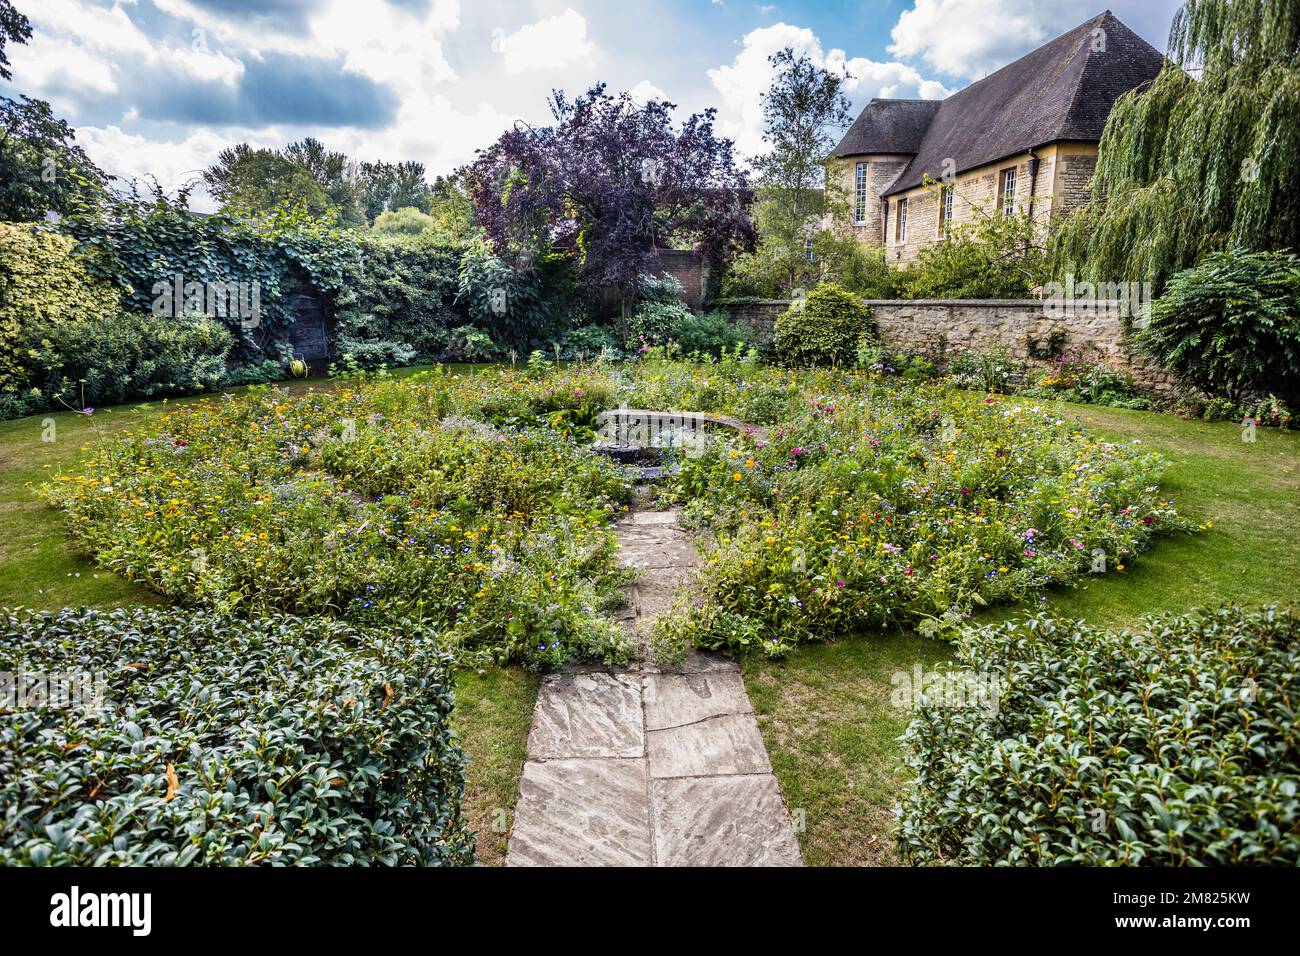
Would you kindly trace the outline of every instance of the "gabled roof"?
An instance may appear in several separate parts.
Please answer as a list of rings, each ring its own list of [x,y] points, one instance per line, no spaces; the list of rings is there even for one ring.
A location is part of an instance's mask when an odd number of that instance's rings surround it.
[[[925,132],[943,101],[935,100],[872,99],[849,129],[831,155],[838,157],[868,154],[914,154],[918,151]]]
[[[872,114],[862,128],[862,135],[849,144],[857,153],[914,152],[913,158],[883,195],[890,195],[921,185],[925,176],[941,179],[946,159],[951,159],[958,173],[1057,141],[1099,141],[1113,104],[1120,95],[1155,78],[1165,64],[1165,57],[1107,11],[938,103],[918,145],[912,150],[892,148],[906,140],[900,136],[875,136],[875,130],[907,129],[923,112],[917,101],[873,100],[863,112]],[[856,122],[834,155],[853,155],[843,151],[858,126]],[[878,114],[892,112],[901,102],[899,120],[883,119]]]

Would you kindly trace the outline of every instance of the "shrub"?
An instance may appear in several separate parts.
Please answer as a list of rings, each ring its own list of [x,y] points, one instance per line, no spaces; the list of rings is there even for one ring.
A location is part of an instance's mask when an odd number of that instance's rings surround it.
[[[568,330],[585,322],[589,308],[582,289],[577,286],[571,266],[564,259],[549,257],[538,261],[514,265],[494,255],[485,243],[473,243],[465,250],[460,267],[456,303],[467,312],[474,325],[487,333],[497,345],[523,352],[546,346]]]
[[[583,354],[589,359],[605,353],[608,350],[618,349],[620,345],[617,337],[610,329],[595,325],[587,325],[565,332],[560,341],[563,358],[574,359]]]
[[[670,333],[672,338],[679,346],[683,354],[689,355],[694,353],[716,356],[753,342],[755,337],[750,330],[742,328],[732,321],[726,313],[717,311],[698,315],[688,313],[677,320]]]
[[[111,313],[31,326],[28,330],[27,377],[49,401],[76,405],[118,404],[129,400],[197,393],[213,389],[226,373],[225,359],[234,339],[221,322],[205,317],[182,316],[174,317]]]
[[[777,319],[774,337],[774,348],[777,356],[783,363],[791,365],[836,365],[851,366],[855,360],[859,341],[864,332],[874,333],[874,321],[868,308],[855,296],[832,284],[823,284],[807,295],[805,303],[796,302]]]
[[[491,361],[499,355],[499,349],[488,334],[471,325],[464,325],[451,330],[445,357],[454,362],[470,363]]]
[[[0,392],[8,393],[19,388],[30,388],[25,361],[30,329],[37,324],[48,327],[71,316],[116,314],[120,309],[118,292],[106,282],[91,275],[82,261],[72,253],[73,241],[60,234],[35,226],[0,223]]]
[[[900,282],[907,298],[930,299],[1028,298],[1033,287],[1039,284],[1046,271],[1045,256],[1039,242],[1034,221],[1028,216],[983,215],[974,224],[956,227],[946,240],[924,246],[918,254],[915,264],[901,274]]]
[[[1176,274],[1152,308],[1149,327],[1138,337],[1139,345],[1185,384],[1213,395],[1225,394],[1236,403],[1249,391],[1271,392],[1287,399],[1300,395],[1300,279],[1300,260],[1288,253],[1231,251],[1211,255],[1192,268]]]
[[[646,345],[664,344],[672,338],[674,330],[682,323],[690,318],[691,314],[684,304],[678,301],[665,302],[653,301],[640,302],[628,324],[629,341]]]
[[[403,342],[385,339],[369,339],[359,340],[344,336],[338,336],[337,347],[340,366],[353,371],[406,366],[416,361],[417,351]]]
[[[915,863],[1000,864],[1297,865],[1300,861],[1300,749],[1297,745],[1295,701],[1300,697],[1300,624],[1290,611],[1226,609],[1179,618],[1156,619],[1119,634],[1043,617],[976,630],[961,640],[956,665],[965,674],[994,675],[1000,693],[968,707],[941,700],[920,701],[905,732],[906,763],[915,776],[906,793],[897,837],[903,858]]]
[[[389,864],[455,865],[472,863],[472,841],[460,813],[464,759],[451,730],[452,680],[448,658],[428,633],[395,625],[373,632],[319,619],[276,617],[246,622],[165,608],[104,612],[68,609],[52,614],[0,610],[0,672],[83,676],[103,680],[104,709],[52,706],[56,701],[0,709],[0,865],[112,865]]]

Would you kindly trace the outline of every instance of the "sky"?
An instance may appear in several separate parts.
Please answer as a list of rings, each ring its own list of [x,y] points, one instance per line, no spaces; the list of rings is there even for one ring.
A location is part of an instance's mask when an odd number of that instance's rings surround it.
[[[574,95],[601,81],[640,100],[660,97],[678,105],[678,117],[716,107],[718,128],[747,157],[763,152],[760,96],[771,80],[768,55],[788,45],[852,76],[846,88],[856,112],[873,97],[942,98],[1103,11],[1106,0],[778,0],[764,3],[731,0],[307,0],[13,0],[34,26],[31,42],[7,47],[14,76],[0,93],[44,98],[77,129],[77,141],[105,171],[124,178],[153,176],[169,191],[196,177],[224,147],[240,142],[275,148],[310,135],[361,160],[423,161],[431,177],[457,168],[516,122],[546,123],[551,89]],[[1109,0],[1111,12],[1162,51],[1178,0]],[[213,208],[201,190],[191,201],[197,209]]]

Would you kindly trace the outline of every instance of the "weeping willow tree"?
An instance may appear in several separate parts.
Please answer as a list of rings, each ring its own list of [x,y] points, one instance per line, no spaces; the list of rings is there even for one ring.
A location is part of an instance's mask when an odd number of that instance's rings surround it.
[[[1052,239],[1052,267],[1058,277],[1070,273],[1091,281],[1149,280],[1158,294],[1169,277],[1210,253],[1228,248],[1265,250],[1300,249],[1300,0],[1189,0],[1174,18],[1169,41],[1169,63],[1152,85],[1129,93],[1116,102],[1102,137],[1093,185],[1093,202],[1069,216]]]

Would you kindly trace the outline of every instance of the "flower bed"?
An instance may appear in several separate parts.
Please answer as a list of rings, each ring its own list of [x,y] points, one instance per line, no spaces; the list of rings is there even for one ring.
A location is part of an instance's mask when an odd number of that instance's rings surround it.
[[[619,470],[570,441],[588,391],[599,392],[598,380],[577,384],[561,375],[544,381],[507,373],[500,376],[431,375],[399,381],[372,380],[296,398],[274,388],[179,408],[121,439],[96,446],[79,475],[58,475],[42,490],[48,501],[65,511],[75,540],[104,566],[146,583],[176,602],[247,615],[278,611],[335,616],[364,626],[411,620],[437,627],[447,645],[494,660],[546,665],[577,657],[619,657],[625,652],[620,632],[598,609],[618,585],[609,522],[622,508],[630,489]],[[553,427],[535,427],[558,413]]]
[[[685,463],[673,491],[696,522],[715,531],[697,601],[665,624],[661,638],[671,644],[737,648],[760,646],[775,655],[800,641],[869,626],[912,625],[928,633],[952,633],[975,606],[1032,599],[1048,587],[1072,583],[1095,569],[1120,574],[1157,533],[1187,527],[1159,490],[1162,462],[1139,448],[1102,442],[1033,403],[963,393],[941,384],[917,385],[855,373],[752,371],[747,388],[784,389],[797,373],[801,406],[781,418],[766,444],[738,440]],[[653,382],[675,382],[688,400],[702,400],[704,379],[716,385],[716,411],[739,411],[746,391],[715,383],[718,370],[661,362],[650,370]]]

